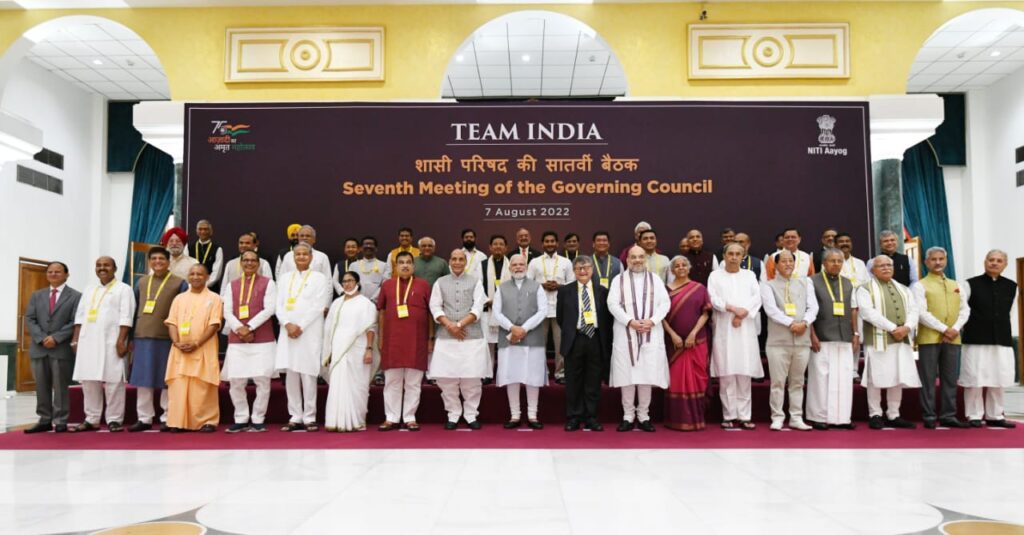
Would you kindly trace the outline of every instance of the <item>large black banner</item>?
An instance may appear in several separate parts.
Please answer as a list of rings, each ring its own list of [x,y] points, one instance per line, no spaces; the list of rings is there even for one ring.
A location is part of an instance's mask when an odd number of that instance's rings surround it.
[[[566,103],[535,102],[511,104],[396,104],[340,103],[195,104],[186,106],[186,137],[184,219],[190,230],[198,219],[210,219],[232,258],[234,238],[250,229],[259,232],[267,252],[283,247],[288,223],[310,224],[318,229],[318,248],[337,259],[346,236],[376,235],[384,251],[395,245],[398,227],[411,225],[417,237],[429,235],[437,239],[439,255],[460,244],[460,230],[473,227],[482,246],[494,232],[513,238],[516,228],[529,228],[538,247],[540,231],[578,232],[587,252],[592,232],[610,230],[616,250],[631,242],[634,224],[645,219],[658,231],[660,248],[672,256],[680,239],[691,227],[703,230],[709,247],[717,249],[718,231],[726,225],[751,234],[755,252],[771,250],[775,234],[792,225],[802,230],[804,250],[815,250],[821,229],[830,225],[851,233],[862,258],[873,241],[867,103],[844,102],[676,102]]]

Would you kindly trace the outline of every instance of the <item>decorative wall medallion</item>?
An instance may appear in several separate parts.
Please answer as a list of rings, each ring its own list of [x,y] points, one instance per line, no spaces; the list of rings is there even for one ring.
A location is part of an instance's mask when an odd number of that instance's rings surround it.
[[[228,28],[226,41],[225,82],[299,82],[322,81],[384,81],[384,27],[296,27],[292,28]]]
[[[817,78],[849,78],[849,23],[794,23],[787,24],[689,24],[689,78],[694,79]]]

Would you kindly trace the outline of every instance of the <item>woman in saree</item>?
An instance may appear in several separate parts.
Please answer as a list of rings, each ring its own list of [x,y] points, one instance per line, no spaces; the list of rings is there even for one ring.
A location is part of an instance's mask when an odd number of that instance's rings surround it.
[[[365,431],[368,407],[369,389],[372,372],[373,344],[377,319],[377,310],[372,302],[360,294],[359,275],[355,272],[350,271],[343,273],[341,283],[343,294],[331,305],[325,324],[323,351],[324,378],[330,383],[325,412],[325,426],[328,431],[340,432]]]
[[[667,428],[683,431],[703,430],[705,426],[706,393],[708,382],[708,340],[709,330],[707,326],[711,304],[706,287],[689,279],[691,264],[687,257],[677,256],[669,263],[674,279],[667,287],[670,298],[670,310],[663,323],[666,335],[666,345],[670,369],[670,385],[666,393],[665,424]]]

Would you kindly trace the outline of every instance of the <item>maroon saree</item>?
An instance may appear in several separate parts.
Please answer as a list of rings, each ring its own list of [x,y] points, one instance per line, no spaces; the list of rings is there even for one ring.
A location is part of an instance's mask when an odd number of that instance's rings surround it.
[[[705,426],[705,417],[706,393],[708,382],[708,339],[709,329],[706,323],[697,334],[695,347],[676,350],[669,336],[665,336],[670,368],[670,385],[666,393],[665,424],[668,428],[684,431],[702,430]],[[671,304],[666,320],[675,332],[685,340],[703,314],[711,310],[709,294],[704,286],[694,281],[690,281],[676,290],[669,289]]]

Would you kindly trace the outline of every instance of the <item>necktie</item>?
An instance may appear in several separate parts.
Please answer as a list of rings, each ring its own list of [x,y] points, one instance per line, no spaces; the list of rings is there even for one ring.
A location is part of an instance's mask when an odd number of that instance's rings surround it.
[[[582,293],[583,312],[592,312],[590,297],[586,287],[583,286]],[[580,330],[589,338],[592,338],[595,333],[595,327],[584,320],[583,326]]]
[[[57,300],[58,290],[56,289],[52,289],[49,301],[49,311],[51,315],[54,312]]]

